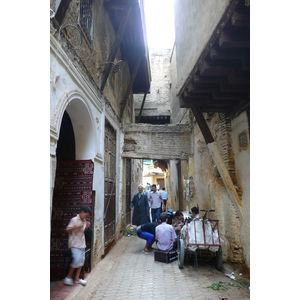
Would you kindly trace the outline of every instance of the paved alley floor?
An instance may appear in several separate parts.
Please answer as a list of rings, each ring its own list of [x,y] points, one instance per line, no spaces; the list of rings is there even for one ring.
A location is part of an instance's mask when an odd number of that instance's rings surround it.
[[[211,265],[203,263],[199,265],[195,270],[192,263],[185,263],[183,269],[178,268],[177,260],[168,264],[154,261],[154,251],[147,255],[142,252],[145,241],[135,236],[121,238],[102,261],[95,266],[87,278],[87,286],[82,286],[78,285],[66,299],[78,299],[82,300],[87,299],[120,299],[124,300],[129,299],[170,299],[174,298],[189,299],[204,299],[215,298],[220,299],[224,298],[233,299],[250,299],[250,293],[248,286],[249,281],[238,274],[235,270],[236,282],[223,274],[233,270],[226,270],[218,271]],[[214,290],[208,287],[214,284],[218,287],[223,286],[227,290]]]

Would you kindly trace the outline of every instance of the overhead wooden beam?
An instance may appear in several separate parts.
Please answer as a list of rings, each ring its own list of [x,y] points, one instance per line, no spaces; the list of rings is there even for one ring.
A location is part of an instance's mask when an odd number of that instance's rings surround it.
[[[220,35],[219,38],[219,45],[220,47],[229,48],[249,48],[250,46],[250,37],[249,39],[245,39],[245,37],[243,40],[239,37],[228,32],[224,30],[223,30]]]
[[[241,85],[239,84],[235,85],[231,84],[230,85],[225,81],[221,83],[220,88],[220,92],[223,93],[231,93],[235,94],[240,93],[250,93],[250,83],[245,85]]]
[[[249,72],[244,72],[241,70],[234,69],[236,70],[232,70],[228,76],[228,83],[231,84],[250,84],[250,76]]]
[[[201,76],[227,76],[231,70],[235,67],[234,63],[235,62],[230,60],[226,60],[222,63],[218,63],[217,61],[210,61],[209,59],[205,59],[201,61],[199,65],[199,72]]]
[[[192,100],[181,96],[180,98],[179,96],[179,106],[182,108],[190,108],[194,107],[192,106],[204,108],[206,112],[208,110],[214,112],[224,112],[224,110],[228,111],[228,107],[219,107],[221,106],[214,107],[208,106],[209,102],[209,99],[205,98],[201,98],[197,100]]]
[[[148,93],[145,93],[143,99],[141,107],[137,121],[137,123],[139,123],[141,118],[141,116],[143,109],[145,101],[147,94]]]
[[[219,90],[220,88],[219,84],[217,83],[196,84],[195,84],[192,80],[188,85],[186,90],[190,93],[195,94],[211,93],[211,92],[215,90]]]
[[[250,15],[245,13],[239,13],[235,11],[234,11],[231,17],[231,24],[236,27],[245,27],[249,28],[250,26]]]
[[[124,110],[128,100],[130,92],[132,89],[133,84],[137,73],[141,62],[141,57],[142,56],[138,57],[134,66],[133,72],[132,73],[131,78],[126,91],[121,105],[121,109],[120,118],[122,118]]]
[[[203,92],[204,93],[197,92],[199,93],[194,93],[188,92],[186,89],[184,92],[184,98],[191,100],[208,100],[212,99],[211,91],[209,91],[205,93]]]
[[[209,150],[214,162],[218,169],[220,175],[223,181],[227,191],[229,198],[233,204],[242,223],[243,221],[243,217],[241,213],[240,206],[241,200],[235,188],[228,170],[224,162],[212,135],[210,130],[201,110],[195,106],[191,108],[195,117]]]
[[[242,58],[243,53],[239,52],[229,51],[222,51],[222,49],[221,48],[217,49],[214,47],[213,47],[210,49],[209,56],[212,60],[238,60]]]
[[[127,9],[124,11],[120,25],[118,29],[117,35],[113,45],[107,61],[111,61],[113,62],[119,49],[122,40],[126,29],[129,18],[130,15],[132,10],[132,6],[130,4]],[[110,63],[105,66],[105,68],[104,72],[102,76],[102,81],[100,90],[103,92],[105,86],[109,75],[112,68],[113,64]]]

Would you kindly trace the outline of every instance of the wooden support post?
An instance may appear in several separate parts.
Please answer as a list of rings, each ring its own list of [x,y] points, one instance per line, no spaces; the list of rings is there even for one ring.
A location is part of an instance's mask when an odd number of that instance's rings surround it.
[[[198,109],[196,106],[192,106],[192,111],[195,117],[201,131],[207,144],[210,143],[214,142],[214,139],[212,135],[201,110],[198,106]]]
[[[192,110],[197,122],[206,142],[209,150],[214,162],[218,169],[218,170],[226,188],[229,198],[233,204],[239,217],[241,222],[243,222],[243,218],[242,214],[240,210],[240,198],[238,195],[227,168],[224,162],[217,146],[213,138],[209,128],[201,110],[193,105]]]
[[[141,62],[141,56],[139,56],[136,61],[132,74],[131,79],[129,83],[123,99],[121,107],[121,111],[120,118],[122,118],[124,110],[128,100],[129,96],[131,90],[137,73]]]
[[[140,121],[142,112],[144,105],[147,94],[148,93],[145,93],[143,99],[141,107],[138,118],[137,123],[141,122]]]
[[[118,29],[117,35],[113,45],[109,56],[107,61],[111,61],[113,62],[119,49],[122,40],[125,32],[130,14],[132,9],[132,5],[129,5],[127,9],[124,12],[120,25]],[[113,64],[110,63],[105,66],[105,71],[104,71],[100,90],[103,92],[106,83],[109,75],[112,68]]]
[[[242,223],[243,221],[243,217],[241,212],[239,202],[240,204],[240,199],[239,195],[238,195],[227,168],[222,158],[218,148],[215,142],[212,142],[207,145],[211,155],[212,155],[213,160],[217,167],[220,175],[223,181],[227,191],[229,197],[234,206],[239,217],[241,221]]]

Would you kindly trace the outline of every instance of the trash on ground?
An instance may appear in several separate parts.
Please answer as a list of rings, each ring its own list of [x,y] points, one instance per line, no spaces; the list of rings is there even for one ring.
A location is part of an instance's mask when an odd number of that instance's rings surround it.
[[[233,272],[230,274],[226,274],[225,272],[225,276],[229,277],[230,279],[235,280],[235,276],[233,274],[235,273]]]
[[[126,236],[137,235],[135,231],[135,227],[137,226],[133,226],[129,224],[125,227],[124,234]]]

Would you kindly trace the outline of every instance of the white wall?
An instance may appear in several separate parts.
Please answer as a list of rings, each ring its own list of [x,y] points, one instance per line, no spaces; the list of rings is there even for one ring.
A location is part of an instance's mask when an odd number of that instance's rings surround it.
[[[59,136],[60,128],[64,112],[67,111],[70,117],[74,131],[76,152],[76,159],[91,159],[94,163],[93,189],[96,192],[93,229],[94,231],[94,251],[93,256],[95,260],[93,264],[100,260],[101,255],[104,253],[104,230],[103,225],[104,203],[104,156],[105,118],[110,122],[117,132],[117,143],[116,164],[117,168],[116,189],[116,220],[118,224],[118,217],[122,208],[121,181],[121,176],[123,169],[120,151],[124,137],[120,127],[121,125],[117,120],[111,109],[105,105],[104,99],[98,97],[96,92],[80,74],[55,40],[51,35],[50,46],[50,109],[50,171],[51,175],[50,186],[50,215],[51,217],[53,191],[55,179],[56,165],[56,149]]]
[[[176,50],[178,77],[178,92],[181,88],[190,74],[205,47],[211,37],[214,30],[221,18],[230,1],[228,0],[175,0],[174,11],[175,9],[175,28]]]

